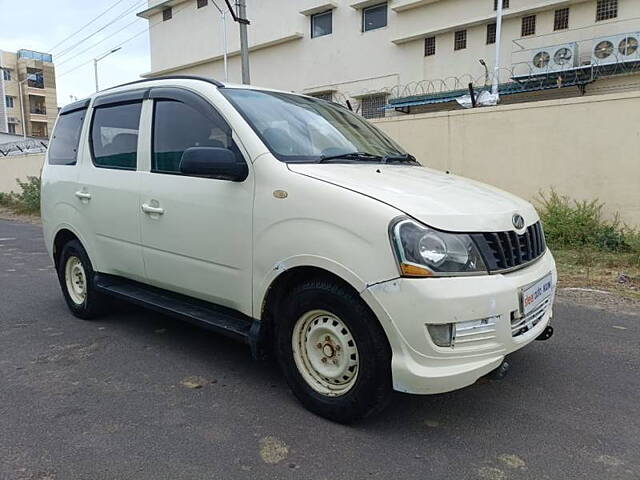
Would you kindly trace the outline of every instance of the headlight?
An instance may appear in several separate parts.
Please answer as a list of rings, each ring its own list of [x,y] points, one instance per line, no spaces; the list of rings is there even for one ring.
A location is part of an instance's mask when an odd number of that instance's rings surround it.
[[[486,273],[487,269],[479,252],[469,235],[448,233],[435,230],[408,218],[400,218],[391,225],[391,238],[402,275],[414,277],[437,276],[453,276],[463,274]]]

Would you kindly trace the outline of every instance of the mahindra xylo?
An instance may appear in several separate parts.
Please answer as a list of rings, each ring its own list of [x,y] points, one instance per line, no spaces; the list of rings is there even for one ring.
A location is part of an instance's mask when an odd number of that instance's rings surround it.
[[[136,82],[102,92],[62,108],[56,123],[42,174],[42,215],[46,243],[56,267],[65,300],[74,315],[88,320],[106,311],[109,298],[118,297],[202,325],[247,342],[254,353],[273,351],[293,392],[308,409],[334,420],[348,423],[384,407],[392,390],[429,395],[465,387],[504,364],[505,356],[538,338],[549,338],[556,277],[555,261],[546,246],[538,215],[529,203],[495,188],[424,167],[372,124],[341,106],[316,98],[253,87],[229,85],[197,77],[169,77]]]

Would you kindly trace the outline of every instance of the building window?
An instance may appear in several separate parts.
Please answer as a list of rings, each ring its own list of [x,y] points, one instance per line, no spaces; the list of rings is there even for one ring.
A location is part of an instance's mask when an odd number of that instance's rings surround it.
[[[17,133],[16,132],[16,124],[10,123],[8,125],[8,133],[13,134]]]
[[[5,104],[7,108],[14,108],[14,97],[12,96],[5,96]]]
[[[385,116],[385,112],[384,107],[386,104],[386,94],[375,94],[361,98],[361,115],[365,118],[380,118]]]
[[[197,0],[197,8],[202,8],[208,5],[208,0]]]
[[[3,77],[5,81],[10,81],[11,79],[11,70],[7,69],[2,69],[3,73]]]
[[[508,9],[509,7],[509,0],[502,0],[502,5],[503,9]],[[494,0],[494,8],[493,6],[494,11],[496,11],[498,7],[498,0]]]
[[[496,40],[496,24],[492,23],[487,25],[486,34],[486,43],[487,45],[491,44],[495,44]]]
[[[171,19],[172,17],[172,8],[167,8],[162,11],[163,19],[163,21],[167,21]]]
[[[387,26],[387,3],[382,4],[362,9],[362,31],[364,32],[380,28]]]
[[[465,30],[459,30],[461,31],[456,31],[454,35],[454,50],[457,50],[466,49],[467,45],[467,31]]]
[[[597,0],[596,17],[596,21],[601,21],[610,19],[617,18],[618,14],[618,0]]]
[[[522,17],[521,36],[523,37],[528,36],[535,35],[536,27],[536,15],[532,15],[528,16]]]
[[[424,55],[427,56],[435,55],[436,51],[436,36],[431,36],[433,37],[429,37],[425,38],[425,48]]]
[[[330,92],[321,92],[310,94],[309,96],[319,99],[325,100],[330,102],[333,101],[333,92],[329,91]]]
[[[560,30],[569,29],[569,8],[563,8],[561,9],[555,10],[554,23],[554,31]]]
[[[313,38],[328,35],[332,33],[332,11],[330,10],[325,12],[316,14],[311,16],[311,37]]]

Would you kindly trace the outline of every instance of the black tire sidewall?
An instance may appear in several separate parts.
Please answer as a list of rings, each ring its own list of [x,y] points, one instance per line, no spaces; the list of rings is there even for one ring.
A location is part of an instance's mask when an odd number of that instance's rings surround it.
[[[289,293],[278,310],[276,330],[276,349],[278,361],[285,377],[295,396],[310,410],[322,416],[341,423],[348,423],[361,419],[382,409],[386,404],[392,389],[391,378],[391,352],[386,336],[377,319],[359,296],[348,287],[325,281],[307,282]],[[294,327],[299,317],[312,310],[325,310],[339,317],[346,325],[354,338],[358,351],[359,362],[357,379],[352,388],[343,395],[332,397],[321,394],[310,386],[298,370],[293,356],[292,337]]]
[[[94,318],[102,312],[103,300],[102,296],[96,291],[94,284],[94,271],[89,258],[85,250],[79,241],[72,240],[64,245],[61,252],[57,268],[58,277],[65,300],[69,308],[74,315],[78,317],[86,320]],[[65,267],[69,258],[75,256],[80,260],[84,269],[87,284],[87,288],[86,296],[83,303],[79,305],[72,300],[67,288],[65,274]]]

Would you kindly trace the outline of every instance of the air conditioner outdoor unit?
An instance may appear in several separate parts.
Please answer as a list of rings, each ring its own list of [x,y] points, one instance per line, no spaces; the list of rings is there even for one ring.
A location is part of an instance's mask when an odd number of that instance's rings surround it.
[[[636,32],[594,39],[593,44],[592,55],[593,59],[592,63],[596,65],[603,65],[627,62],[640,60],[640,33]]]
[[[543,47],[535,50],[531,59],[531,71],[535,74],[555,72],[566,70],[577,66],[579,58],[578,51],[578,43],[568,43],[566,44],[556,45],[547,47]]]

